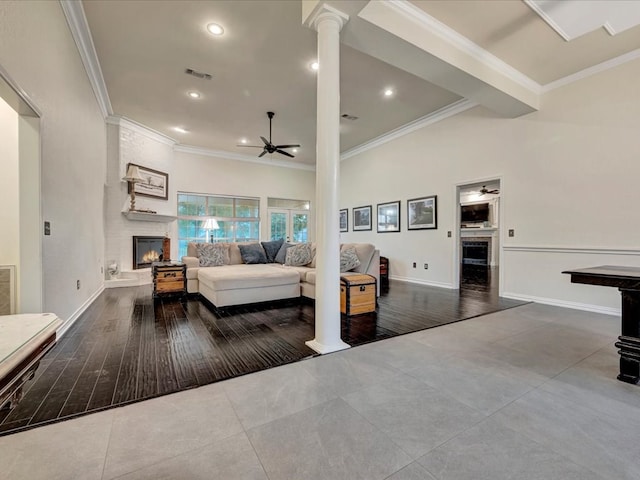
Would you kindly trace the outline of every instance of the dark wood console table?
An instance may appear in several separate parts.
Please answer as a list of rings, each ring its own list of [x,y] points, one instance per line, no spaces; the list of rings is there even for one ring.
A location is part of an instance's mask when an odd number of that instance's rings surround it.
[[[588,268],[561,272],[571,275],[571,282],[576,283],[615,287],[620,290],[622,298],[622,320],[621,335],[617,338],[620,340],[614,344],[619,349],[620,359],[620,372],[617,378],[627,383],[638,384],[640,380],[640,268],[636,267],[610,266],[600,266]]]

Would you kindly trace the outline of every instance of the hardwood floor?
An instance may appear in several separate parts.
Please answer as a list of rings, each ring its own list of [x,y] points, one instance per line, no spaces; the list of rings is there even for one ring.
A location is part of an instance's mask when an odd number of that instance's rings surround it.
[[[0,435],[11,433],[99,410],[142,400],[297,361],[316,354],[303,343],[314,337],[314,307],[309,301],[253,306],[243,306],[217,312],[198,299],[153,301],[150,286],[105,290],[41,362],[33,379],[25,384],[24,397],[17,407],[0,411]],[[518,306],[521,302],[499,298],[494,292],[469,289],[451,290],[392,281],[380,298],[377,313],[342,318],[342,339],[354,346]]]

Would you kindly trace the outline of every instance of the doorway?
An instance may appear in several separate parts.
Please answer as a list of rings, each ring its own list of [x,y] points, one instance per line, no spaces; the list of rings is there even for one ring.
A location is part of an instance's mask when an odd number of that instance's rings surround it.
[[[4,298],[4,303],[11,305],[9,313],[40,313],[43,308],[43,276],[41,218],[40,114],[20,88],[11,79],[7,72],[0,65],[0,117],[1,131],[0,166],[3,172],[0,188],[5,196],[5,206],[0,216],[3,224],[3,234],[0,240],[0,264],[4,267],[2,272],[12,272],[1,285],[7,292],[5,299],[4,291],[0,291],[0,302]]]
[[[310,241],[309,226],[310,228],[310,202],[306,200],[296,200],[290,199],[268,198],[268,240],[275,240],[283,239],[287,242],[300,243]]]
[[[500,236],[501,218],[500,214],[501,198],[501,178],[492,178],[457,186],[457,205],[456,224],[458,228],[457,261],[458,284],[461,291],[476,291],[487,292],[498,296],[500,291]]]

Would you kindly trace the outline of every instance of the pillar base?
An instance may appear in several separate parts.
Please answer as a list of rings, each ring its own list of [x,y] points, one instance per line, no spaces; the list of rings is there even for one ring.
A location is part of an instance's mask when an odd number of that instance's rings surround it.
[[[305,343],[308,347],[321,354],[325,354],[347,349],[352,347],[339,339],[338,342],[327,345],[319,343],[315,338],[314,340],[306,341]]]

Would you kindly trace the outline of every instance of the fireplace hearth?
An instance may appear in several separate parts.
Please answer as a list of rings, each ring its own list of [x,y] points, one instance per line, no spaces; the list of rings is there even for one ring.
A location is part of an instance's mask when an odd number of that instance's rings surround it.
[[[135,269],[150,268],[153,262],[162,261],[166,258],[169,259],[169,252],[164,256],[163,246],[165,243],[165,237],[145,236],[133,236],[133,263],[132,268]]]

